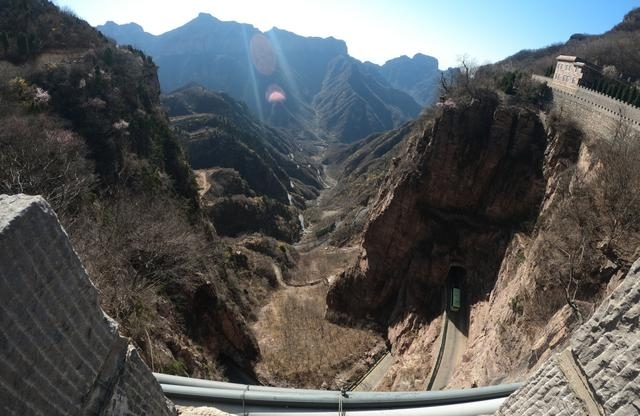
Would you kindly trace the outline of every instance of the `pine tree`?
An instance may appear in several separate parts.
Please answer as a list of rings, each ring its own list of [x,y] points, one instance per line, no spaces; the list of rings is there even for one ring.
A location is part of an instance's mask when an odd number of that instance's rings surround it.
[[[607,83],[603,92],[605,95],[610,96],[612,95],[614,85],[613,87],[613,84],[608,80],[607,79]]]
[[[24,33],[19,33],[17,36],[17,42],[18,52],[21,57],[25,58],[29,56],[29,43],[27,35]]]
[[[638,91],[635,87],[631,87],[630,91],[631,91],[628,101],[628,103],[633,105],[638,96]]]
[[[595,86],[595,90],[598,92],[602,92],[603,90],[604,85],[604,81],[602,77],[600,77],[597,82]]]
[[[619,84],[618,87],[615,98],[621,100],[623,100],[627,92],[627,86],[625,85]]]
[[[4,32],[0,32],[0,44],[2,45],[5,55],[8,51],[9,47],[9,42],[8,33]]]

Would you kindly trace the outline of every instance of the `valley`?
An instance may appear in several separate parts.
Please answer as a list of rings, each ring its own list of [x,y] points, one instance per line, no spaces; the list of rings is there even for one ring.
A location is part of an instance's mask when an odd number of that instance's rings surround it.
[[[568,344],[571,336],[624,279],[640,252],[640,213],[636,196],[640,189],[640,112],[636,104],[640,89],[637,43],[640,39],[640,8],[630,12],[622,23],[601,35],[571,37],[566,43],[520,53],[493,64],[439,71],[437,59],[425,55],[403,56],[379,65],[352,58],[342,40],[301,36],[278,28],[263,32],[248,24],[221,21],[206,12],[173,31],[153,36],[137,24],[108,23],[96,29],[46,0],[13,1],[0,15],[0,121],[0,192],[42,195],[51,206],[98,293],[101,305],[152,371],[211,380],[251,381],[270,386],[334,390],[418,391],[476,387],[522,380]],[[587,87],[554,75],[563,65],[598,69]]]

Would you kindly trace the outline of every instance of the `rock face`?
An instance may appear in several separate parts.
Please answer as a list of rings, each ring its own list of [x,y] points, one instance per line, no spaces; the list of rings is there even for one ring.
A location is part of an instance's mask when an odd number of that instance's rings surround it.
[[[437,100],[437,96],[441,73],[438,68],[438,60],[433,57],[421,54],[417,54],[412,58],[402,56],[388,61],[378,69],[382,76],[395,88],[405,92],[415,99],[420,105],[429,105],[433,103]]]
[[[495,415],[525,414],[530,415],[606,415],[618,416],[638,414],[640,407],[638,388],[640,384],[640,366],[638,346],[638,338],[640,310],[640,259],[631,268],[630,272],[609,298],[604,301],[590,319],[572,335],[569,348],[562,353],[555,356],[542,366],[525,385],[505,402]]]
[[[53,415],[86,414],[115,415],[132,414],[175,415],[172,403],[167,401],[148,367],[143,363],[135,349],[118,332],[118,325],[99,308],[98,292],[91,282],[52,210],[42,198],[19,195],[10,196],[2,195],[0,199],[0,325],[2,329],[0,363],[0,400],[5,415]]]
[[[305,200],[315,198],[322,187],[316,163],[312,162],[289,135],[266,125],[253,117],[245,105],[224,94],[216,93],[198,85],[191,85],[163,97],[163,102],[168,109],[173,125],[184,133],[182,138],[191,166],[197,170],[201,183],[202,202],[218,233],[227,236],[237,236],[243,233],[259,232],[289,242],[294,241],[302,230],[298,217],[299,209],[305,208]]]
[[[466,270],[466,278],[462,285],[469,302],[487,294],[493,284],[507,241],[512,233],[535,215],[544,191],[542,163],[546,140],[544,129],[536,114],[520,109],[501,106],[495,96],[488,95],[466,107],[444,109],[432,125],[414,130],[398,168],[388,179],[371,214],[371,219],[365,234],[362,254],[357,265],[343,275],[330,289],[327,299],[330,317],[373,320],[384,326],[391,325],[411,313],[430,321],[444,310],[443,295],[450,264],[459,264]]]
[[[370,71],[358,61],[345,55],[336,57],[329,62],[321,91],[314,97],[313,106],[317,114],[319,126],[332,135],[344,142],[352,142],[365,137],[372,133],[390,130],[407,120],[406,114],[418,115],[420,108],[409,95],[390,86],[386,80],[374,71]]]

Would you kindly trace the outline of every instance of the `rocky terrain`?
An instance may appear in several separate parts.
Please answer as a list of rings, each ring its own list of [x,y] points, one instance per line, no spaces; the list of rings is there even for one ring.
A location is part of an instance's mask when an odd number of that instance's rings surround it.
[[[46,198],[59,217],[90,276],[99,289],[102,308],[121,324],[120,330],[136,344],[143,359],[156,371],[223,378],[227,362],[249,369],[261,352],[247,324],[275,283],[270,258],[287,258],[287,248],[280,249],[266,237],[259,238],[249,247],[260,247],[260,252],[220,240],[200,206],[195,178],[158,97],[160,89],[153,60],[136,49],[117,47],[83,21],[45,1],[6,1],[0,11],[0,31],[7,44],[0,52],[0,192],[38,194]]]
[[[571,338],[568,347],[548,361],[538,370],[518,392],[514,394],[501,406],[496,415],[516,414],[527,411],[537,415],[629,415],[636,414],[640,408],[640,403],[637,392],[638,378],[637,339],[640,292],[640,281],[637,276],[640,264],[636,261],[631,267],[629,272],[612,294],[602,302],[591,318],[580,327]]]
[[[381,67],[350,58],[342,40],[305,38],[277,29],[262,34],[252,27],[203,15],[183,27],[155,38],[138,26],[109,24],[100,28],[120,41],[130,41],[149,52],[116,45],[78,18],[43,0],[11,1],[0,12],[0,36],[7,41],[0,54],[0,192],[42,194],[58,214],[88,272],[100,291],[100,302],[154,371],[224,380],[235,371],[269,384],[323,388],[349,387],[389,347],[396,362],[380,386],[393,390],[426,389],[452,284],[462,289],[461,326],[465,349],[447,387],[490,384],[532,373],[552,351],[564,345],[575,327],[587,320],[603,297],[613,291],[639,253],[640,217],[635,197],[640,189],[638,133],[614,118],[609,132],[583,130],[549,100],[549,90],[532,82],[528,70],[542,68],[555,51],[582,51],[597,59],[614,39],[630,59],[611,58],[615,65],[634,75],[636,24],[637,11],[630,13],[622,24],[602,36],[576,36],[565,45],[510,57],[513,67],[486,66],[473,73],[455,70],[445,82],[442,99],[420,112],[419,103],[430,103],[436,62],[423,55],[391,61]],[[201,85],[190,83],[193,74],[202,74]],[[160,89],[179,88],[160,98]],[[225,70],[208,71],[212,61]]]
[[[538,205],[543,195],[541,166],[546,137],[536,114],[498,106],[497,97],[487,96],[467,108],[445,111],[434,123],[412,137],[411,145],[393,177],[383,186],[366,231],[363,248],[367,255],[361,258],[359,271],[351,271],[336,283],[327,300],[332,312],[338,313],[346,309],[353,316],[364,318],[368,316],[385,325],[402,318],[402,311],[416,309],[431,319],[440,312],[439,291],[432,288],[443,286],[450,262],[455,259],[480,274],[494,275],[504,243],[511,233],[536,214],[531,208]],[[493,286],[479,277],[467,280],[470,292],[480,294],[484,285]],[[356,310],[348,299],[354,297],[365,299]],[[359,284],[364,272],[367,276],[368,285]],[[487,256],[491,252],[498,253],[498,259]]]
[[[455,283],[463,289],[463,302],[469,305],[466,348],[449,384],[452,388],[491,384],[506,379],[518,379],[566,341],[573,329],[587,318],[601,298],[612,290],[638,253],[638,222],[625,216],[634,202],[622,196],[599,198],[624,182],[623,189],[637,189],[640,177],[633,168],[639,135],[619,122],[609,136],[601,137],[597,132],[580,130],[576,125],[552,112],[548,117],[528,106],[510,106],[496,96],[478,95],[466,103],[442,105],[434,120],[413,128],[369,211],[361,253],[357,261],[332,285],[327,296],[328,316],[336,322],[353,323],[372,322],[385,329],[397,362],[384,385],[393,389],[424,389],[434,356],[432,346],[442,321],[439,317],[447,306],[448,274],[452,265],[466,270],[464,281]]]
[[[98,28],[101,32],[122,44],[131,44],[151,55],[159,66],[159,79],[164,91],[169,92],[194,81],[208,88],[224,92],[237,99],[247,103],[248,107],[261,120],[278,127],[285,127],[302,137],[321,140],[351,142],[365,137],[372,133],[391,129],[417,115],[421,105],[434,103],[435,80],[439,80],[440,72],[437,67],[437,61],[421,55],[408,62],[402,61],[380,66],[369,63],[364,64],[349,56],[345,42],[331,38],[307,38],[276,28],[262,33],[252,26],[233,22],[223,22],[208,14],[201,15],[179,28],[158,36],[146,33],[136,24],[120,25],[110,22]],[[399,81],[401,74],[416,74],[403,83]],[[212,61],[216,64],[217,71],[208,71]]]
[[[438,98],[440,79],[442,73],[438,69],[438,62],[435,58],[422,54],[417,54],[410,58],[407,56],[402,56],[388,61],[383,65],[376,68],[383,77],[389,82],[391,86],[405,92],[415,99],[417,103],[423,106],[428,106],[436,102]]]
[[[163,96],[162,101],[169,112],[172,124],[182,134],[182,140],[188,159],[200,182],[201,198],[204,208],[220,235],[235,237],[243,233],[258,232],[290,243],[298,239],[303,228],[298,218],[306,200],[315,199],[322,186],[318,168],[301,146],[286,133],[267,126],[254,118],[245,106],[228,96],[210,91],[200,86],[192,85]]]

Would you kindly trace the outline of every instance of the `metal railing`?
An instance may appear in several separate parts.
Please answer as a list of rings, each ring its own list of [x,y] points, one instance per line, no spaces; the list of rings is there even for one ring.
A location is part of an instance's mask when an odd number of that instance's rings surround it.
[[[347,392],[323,390],[292,389],[211,381],[154,373],[166,396],[178,404],[186,405],[211,406],[233,414],[250,415],[287,414],[312,415],[337,414],[366,416],[375,414],[438,415],[476,415],[493,413],[508,396],[520,387],[522,383],[516,383],[460,390],[397,392]]]

